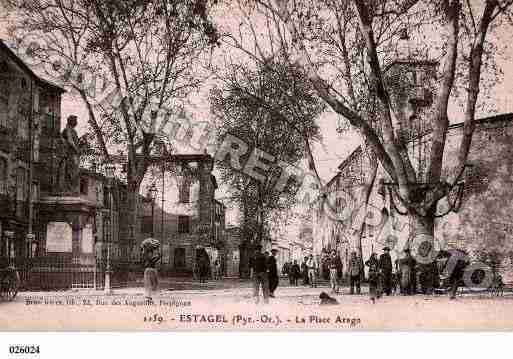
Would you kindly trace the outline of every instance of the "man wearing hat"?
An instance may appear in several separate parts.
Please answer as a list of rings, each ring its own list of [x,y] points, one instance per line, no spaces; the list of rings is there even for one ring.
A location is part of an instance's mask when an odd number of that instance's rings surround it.
[[[258,244],[255,248],[255,253],[251,263],[251,269],[253,281],[254,289],[254,295],[256,303],[258,304],[259,298],[260,287],[262,288],[262,292],[264,300],[264,304],[269,302],[269,281],[268,260],[262,251],[262,246]]]
[[[308,270],[308,276],[311,288],[317,288],[316,279],[317,263],[314,258],[312,253],[310,254],[306,263]]]
[[[339,294],[338,279],[337,273],[338,274],[339,267],[341,263],[339,256],[338,256],[336,251],[332,251],[331,256],[328,260],[328,265],[330,276],[330,286],[332,290],[332,293]]]
[[[383,290],[388,297],[391,293],[392,285],[392,274],[393,268],[390,253],[390,248],[387,246],[383,248],[384,253],[380,255],[379,262],[379,269],[381,273],[381,277],[383,281]]]
[[[276,249],[272,249],[271,251],[271,255],[268,259],[269,277],[269,292],[270,292],[269,296],[273,298],[274,298],[274,292],[276,289],[279,283],[279,278],[276,257],[276,253],[279,251]]]

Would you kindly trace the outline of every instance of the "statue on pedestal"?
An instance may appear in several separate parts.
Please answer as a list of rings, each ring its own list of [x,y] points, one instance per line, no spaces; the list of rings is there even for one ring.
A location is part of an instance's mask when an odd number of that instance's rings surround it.
[[[62,153],[59,161],[58,186],[58,193],[74,196],[78,196],[80,193],[80,175],[79,171],[80,151],[80,141],[75,128],[77,124],[77,116],[71,114],[67,119],[67,123],[66,128],[61,132],[62,148]]]

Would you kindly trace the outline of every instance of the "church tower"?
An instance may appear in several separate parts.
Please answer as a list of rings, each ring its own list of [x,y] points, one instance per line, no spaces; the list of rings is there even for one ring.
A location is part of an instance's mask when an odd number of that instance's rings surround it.
[[[430,121],[433,102],[436,95],[436,74],[438,62],[429,59],[427,51],[411,50],[411,40],[405,28],[401,33],[396,49],[395,60],[385,68],[385,77],[391,98],[395,121],[396,135],[406,142],[409,150],[410,157],[416,166],[419,181],[424,181],[426,160],[429,143],[428,135],[432,129]]]

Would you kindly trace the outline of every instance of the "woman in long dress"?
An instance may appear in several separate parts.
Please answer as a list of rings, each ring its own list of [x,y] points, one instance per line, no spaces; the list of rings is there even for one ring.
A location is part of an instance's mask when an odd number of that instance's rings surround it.
[[[160,260],[160,256],[156,249],[157,248],[145,248],[144,265],[145,269],[144,274],[144,279],[145,295],[147,300],[153,300],[153,295],[158,289],[158,278],[156,266]]]

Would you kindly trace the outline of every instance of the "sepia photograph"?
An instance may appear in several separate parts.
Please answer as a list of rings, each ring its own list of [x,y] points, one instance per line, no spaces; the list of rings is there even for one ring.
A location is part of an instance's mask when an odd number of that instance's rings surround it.
[[[0,0],[0,332],[157,331],[337,332],[506,331],[513,330],[513,102],[513,0]],[[12,357],[41,353],[39,344],[14,341],[2,350]]]

